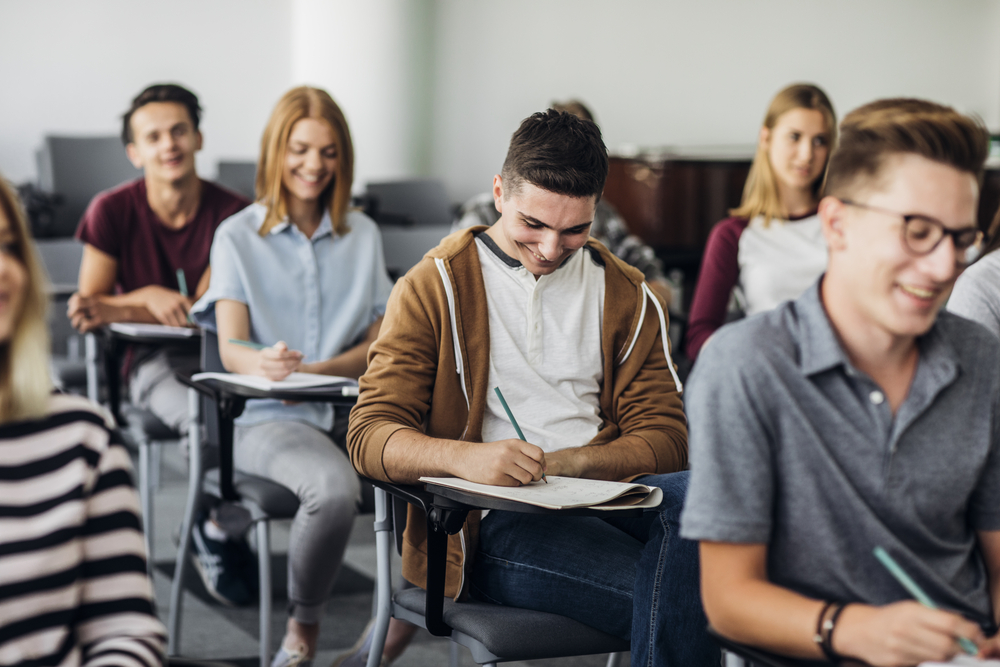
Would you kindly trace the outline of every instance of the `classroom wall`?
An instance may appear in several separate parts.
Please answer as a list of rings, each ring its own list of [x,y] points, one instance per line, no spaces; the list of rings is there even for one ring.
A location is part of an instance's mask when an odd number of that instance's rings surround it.
[[[488,188],[490,177],[500,169],[510,135],[521,119],[556,99],[578,96],[593,106],[611,150],[653,145],[752,144],[770,97],[785,84],[803,79],[821,84],[832,98],[839,114],[876,97],[904,95],[932,98],[981,115],[994,130],[1000,128],[1000,14],[996,0],[839,0],[832,2],[789,0],[638,0],[550,2],[508,0],[502,3],[438,0],[436,23],[433,173],[445,179],[457,201]]]
[[[295,0],[292,5],[292,80],[297,84],[309,84],[327,89],[345,112],[350,127],[355,150],[355,185],[360,185],[369,180],[404,178],[427,172],[431,148],[429,135],[432,67],[431,32],[434,3],[429,0]]]
[[[814,80],[826,88],[841,113],[876,96],[917,94],[981,114],[992,128],[1000,130],[1000,0],[837,0],[833,2],[790,0],[506,0],[502,3],[473,0],[107,0],[0,0],[0,172],[17,182],[35,178],[34,152],[45,133],[117,133],[119,116],[133,95],[153,80],[181,80],[200,94],[205,107],[205,148],[199,159],[200,172],[211,177],[219,158],[255,159],[261,130],[276,99],[293,84],[308,83],[327,87],[347,112],[358,152],[356,182],[411,176],[442,177],[456,202],[485,189],[501,164],[510,135],[521,119],[556,99],[578,96],[593,105],[612,151],[650,145],[752,144],[769,97],[793,80]]]
[[[205,140],[198,162],[201,174],[213,177],[219,158],[255,159],[260,135],[273,104],[289,83],[291,71],[290,0],[172,0],[165,2],[126,0],[0,0],[0,173],[16,183],[37,178],[34,154],[45,134],[119,134],[120,118],[132,98],[148,84],[159,81],[177,81],[198,93],[204,110],[202,128]]]

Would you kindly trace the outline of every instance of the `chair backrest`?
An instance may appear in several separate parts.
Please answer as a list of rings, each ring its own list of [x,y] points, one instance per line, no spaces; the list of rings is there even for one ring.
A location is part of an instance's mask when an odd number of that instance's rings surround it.
[[[45,137],[44,145],[36,154],[40,189],[61,195],[64,203],[56,208],[50,236],[72,236],[82,215],[93,196],[104,190],[141,176],[143,172],[135,168],[129,161],[118,136],[98,136],[82,137],[49,135]]]
[[[255,200],[256,163],[251,161],[220,161],[218,164],[217,183],[246,197],[252,201]]]

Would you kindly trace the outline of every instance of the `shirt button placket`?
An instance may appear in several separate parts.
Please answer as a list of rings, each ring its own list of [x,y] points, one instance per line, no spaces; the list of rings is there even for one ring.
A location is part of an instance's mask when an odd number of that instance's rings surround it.
[[[319,329],[320,309],[318,285],[318,269],[316,253],[312,242],[308,240],[303,247],[302,260],[305,270],[306,284],[304,285],[306,298],[305,327],[305,335],[306,349],[302,351],[313,361],[319,361]]]

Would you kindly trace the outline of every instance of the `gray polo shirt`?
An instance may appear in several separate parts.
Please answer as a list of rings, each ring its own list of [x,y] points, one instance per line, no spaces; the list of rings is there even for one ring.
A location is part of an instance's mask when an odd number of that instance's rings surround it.
[[[988,627],[992,625],[985,568],[976,551],[976,530],[1000,530],[1000,419],[1000,341],[981,326],[945,311],[918,342],[920,358],[910,391],[894,417],[881,389],[848,361],[821,304],[818,283],[795,301],[721,329],[701,354],[686,391],[691,469],[690,489],[682,517],[682,536],[694,540],[768,544],[768,580],[813,598],[881,605],[909,597],[871,554],[881,544],[940,606],[956,610]]]

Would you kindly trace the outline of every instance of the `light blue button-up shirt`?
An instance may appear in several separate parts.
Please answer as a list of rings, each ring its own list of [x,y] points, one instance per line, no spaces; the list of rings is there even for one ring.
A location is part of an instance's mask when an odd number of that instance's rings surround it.
[[[374,320],[383,315],[392,285],[387,275],[380,233],[375,223],[361,212],[348,212],[349,233],[335,237],[328,212],[311,238],[307,238],[295,225],[283,221],[262,238],[258,233],[266,214],[265,206],[254,204],[222,222],[215,235],[210,255],[211,283],[205,295],[193,306],[192,317],[199,326],[216,331],[215,302],[226,298],[249,306],[251,340],[268,345],[281,341],[304,354],[306,363],[334,357],[359,342]],[[250,400],[236,424],[247,425],[276,420],[295,420],[310,423],[327,432],[333,426],[333,409],[329,404],[309,403],[288,406],[273,400]]]

